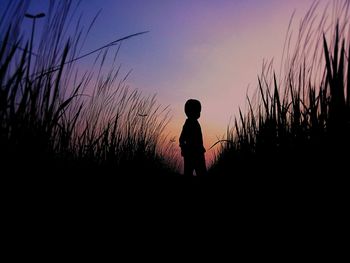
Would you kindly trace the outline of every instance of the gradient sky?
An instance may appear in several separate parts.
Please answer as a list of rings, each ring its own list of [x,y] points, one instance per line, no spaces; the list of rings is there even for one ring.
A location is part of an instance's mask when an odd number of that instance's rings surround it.
[[[149,33],[129,40],[123,43],[119,59],[125,71],[134,70],[128,81],[129,85],[142,91],[145,95],[157,93],[158,103],[171,106],[173,118],[168,128],[177,139],[185,119],[183,108],[185,101],[190,98],[198,98],[202,103],[202,114],[200,121],[205,139],[205,145],[208,149],[215,141],[225,133],[227,126],[237,113],[238,107],[245,109],[247,86],[251,91],[256,88],[257,76],[261,70],[263,59],[270,59],[274,57],[277,62],[282,53],[283,43],[290,18],[295,8],[297,21],[304,14],[314,0],[83,0],[80,6],[86,21],[90,21],[99,9],[103,10],[87,40],[86,51],[99,47],[122,36],[142,31],[149,30]],[[33,13],[45,11],[45,0],[33,0],[30,9]]]

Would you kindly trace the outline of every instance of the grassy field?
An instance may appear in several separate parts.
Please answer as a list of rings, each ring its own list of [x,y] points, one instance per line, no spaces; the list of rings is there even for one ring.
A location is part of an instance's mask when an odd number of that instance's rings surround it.
[[[133,37],[139,37],[146,32],[139,32],[116,40],[100,48],[85,54],[81,52],[85,40],[94,22],[85,31],[78,23],[73,35],[66,34],[74,6],[72,1],[61,1],[55,4],[44,20],[26,16],[27,2],[21,1],[16,4],[10,2],[0,21],[0,130],[0,157],[4,171],[15,172],[21,168],[25,173],[32,171],[47,173],[106,173],[121,176],[137,175],[146,178],[150,176],[177,175],[179,171],[179,157],[174,144],[165,134],[165,129],[170,120],[170,110],[158,104],[154,96],[148,96],[126,86],[129,73],[122,75],[116,59],[121,42]],[[248,98],[249,111],[241,113],[236,119],[234,127],[228,127],[226,138],[220,142],[221,147],[209,172],[212,178],[223,176],[236,180],[253,178],[267,178],[272,175],[282,178],[296,178],[300,181],[312,178],[346,174],[349,157],[350,111],[350,51],[349,0],[334,8],[333,17],[328,17],[326,10],[322,16],[317,16],[317,1],[300,24],[298,35],[294,36],[290,27],[287,34],[282,65],[277,75],[271,63],[264,63],[258,82],[257,90],[254,98]],[[34,27],[28,36],[23,33],[23,19],[37,19],[44,24],[40,37],[34,37]],[[79,60],[87,56],[95,56],[95,61],[88,72],[79,71]],[[104,72],[107,61],[110,57],[115,58]],[[33,51],[34,40],[39,48]],[[110,52],[114,46],[116,51]]]
[[[69,18],[74,16],[75,7],[72,1],[62,1],[52,5],[50,11],[42,21],[38,18],[31,18],[26,12],[28,5],[27,1],[9,2],[7,9],[3,11],[0,27],[2,32],[0,46],[0,106],[0,127],[1,161],[13,172],[17,166],[28,170],[52,172],[58,169],[63,172],[74,171],[82,172],[93,171],[110,171],[116,175],[139,174],[172,174],[177,172],[177,163],[173,155],[164,153],[165,149],[170,153],[173,147],[164,133],[164,129],[170,120],[169,109],[157,103],[155,96],[145,96],[140,91],[129,88],[126,83],[129,73],[121,75],[121,69],[116,60],[121,42],[133,37],[137,37],[145,32],[138,33],[121,38],[86,54],[81,53],[84,42],[95,20],[84,30],[78,23],[72,35],[66,35],[68,27],[72,28]],[[87,56],[96,56],[90,71],[83,72],[79,71],[79,60]],[[28,40],[23,32],[23,19],[33,19],[33,28]],[[35,33],[34,23],[44,23],[40,36],[33,37]],[[38,50],[33,50],[33,41],[37,41]],[[110,57],[114,58],[111,65],[105,65]],[[109,50],[116,46],[114,53]],[[109,71],[104,70],[108,66]]]
[[[292,29],[288,30],[284,51],[284,62],[277,75],[271,63],[264,63],[262,72],[258,79],[257,92],[253,98],[247,98],[249,107],[248,112],[244,113],[240,110],[240,114],[235,120],[234,127],[228,127],[226,138],[221,143],[221,148],[211,169],[212,174],[228,175],[240,177],[246,174],[254,174],[265,178],[272,174],[281,177],[290,175],[302,179],[322,177],[345,176],[347,172],[347,160],[349,160],[350,114],[350,59],[349,0],[333,6],[333,17],[329,17],[329,6],[320,17],[316,1],[300,23],[298,35],[292,35]]]

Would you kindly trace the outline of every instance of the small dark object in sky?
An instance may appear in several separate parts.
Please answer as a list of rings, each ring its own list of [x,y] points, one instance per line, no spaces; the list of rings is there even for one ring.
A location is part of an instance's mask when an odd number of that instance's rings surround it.
[[[27,13],[26,12],[25,17],[26,17],[34,19],[35,18],[40,18],[45,16],[45,13],[39,13],[35,15],[34,15]]]

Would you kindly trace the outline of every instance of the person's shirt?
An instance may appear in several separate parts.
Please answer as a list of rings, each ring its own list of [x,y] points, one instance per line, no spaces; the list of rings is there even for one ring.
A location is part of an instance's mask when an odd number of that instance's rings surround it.
[[[200,125],[197,119],[188,119],[190,118],[186,119],[186,120],[181,133],[179,140],[181,149],[186,153],[204,153],[205,151],[203,144],[203,141],[201,129]]]

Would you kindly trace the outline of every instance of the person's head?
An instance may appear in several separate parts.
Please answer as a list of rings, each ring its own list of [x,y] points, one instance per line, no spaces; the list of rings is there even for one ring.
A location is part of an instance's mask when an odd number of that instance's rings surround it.
[[[188,118],[193,119],[197,119],[200,117],[201,107],[201,103],[197,100],[193,99],[189,99],[185,104],[185,112]]]

